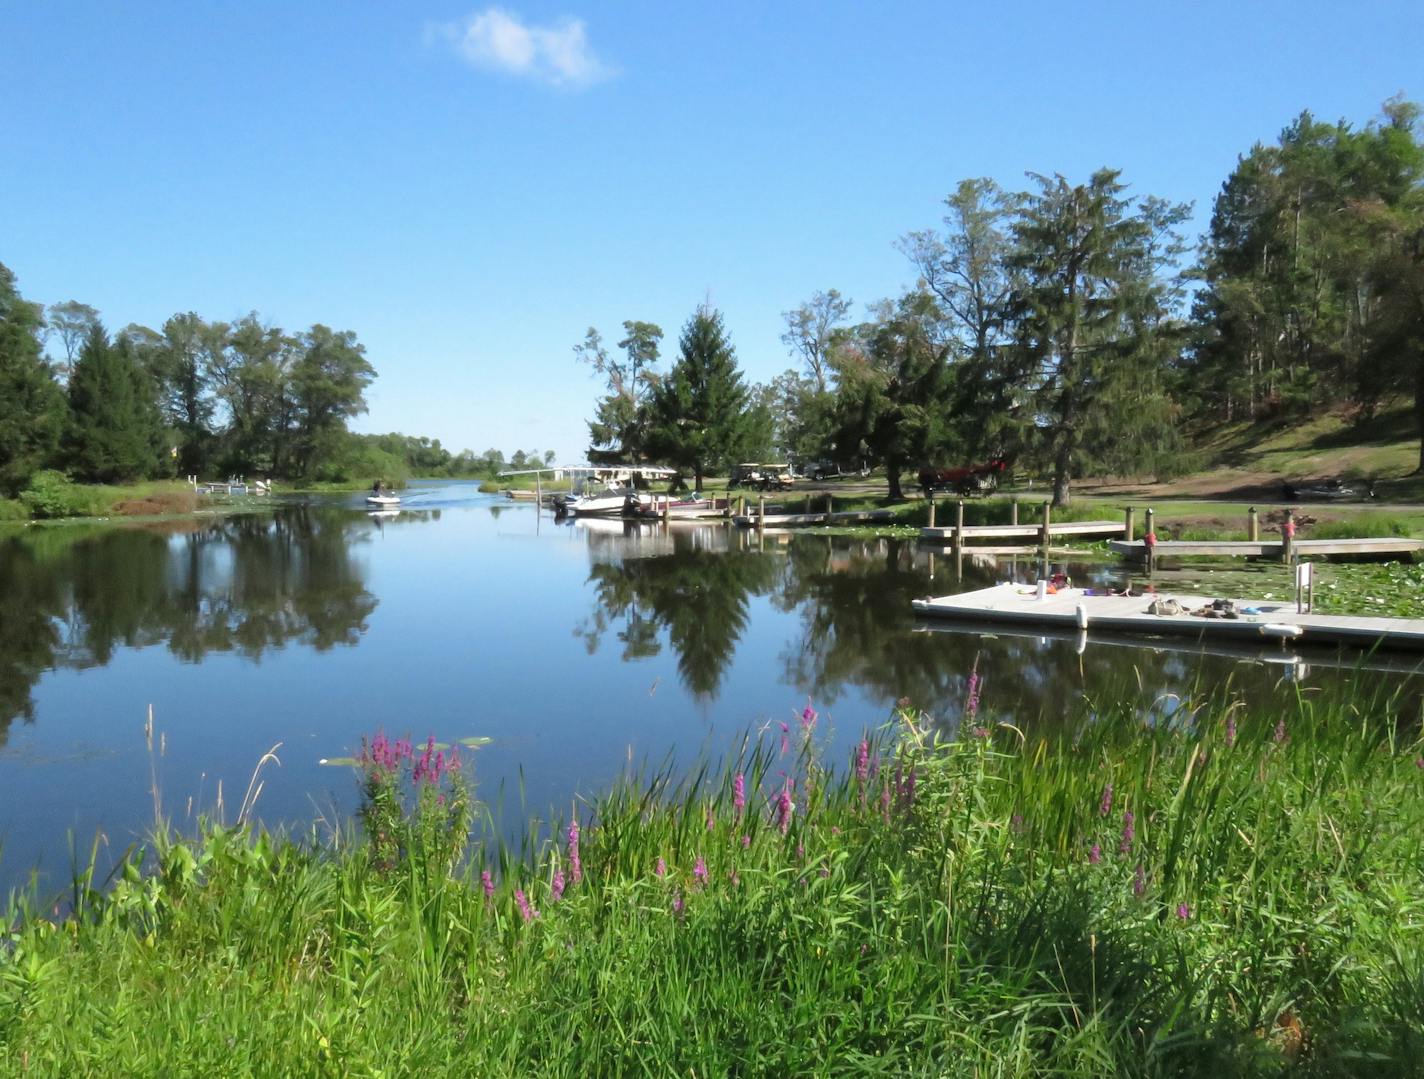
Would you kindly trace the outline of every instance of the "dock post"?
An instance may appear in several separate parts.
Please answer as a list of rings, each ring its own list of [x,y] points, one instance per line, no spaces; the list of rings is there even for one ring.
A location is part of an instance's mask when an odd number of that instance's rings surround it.
[[[954,537],[954,547],[957,553],[962,552],[963,542],[964,516],[964,501],[962,498],[957,501],[956,508],[956,521]]]
[[[1051,504],[1048,500],[1043,502],[1042,509],[1041,542],[1044,562],[1047,561],[1049,550],[1051,522]]]
[[[759,499],[758,518],[757,529],[759,533],[763,532],[765,527],[764,520],[766,513],[766,502],[764,493]]]
[[[536,517],[541,512],[542,502],[542,474],[536,471]]]
[[[1259,530],[1258,513],[1257,508],[1253,506],[1248,509],[1248,525],[1247,529],[1249,541],[1254,542],[1259,541]]]
[[[1019,500],[1017,496],[1014,496],[1011,502],[1011,525],[1017,526],[1019,521]]]
[[[1132,542],[1134,538],[1134,518],[1135,508],[1129,505],[1125,509],[1124,540],[1128,542]]]
[[[662,517],[665,524],[670,518],[670,513],[671,495],[670,493],[664,496],[662,511]]]
[[[811,513],[811,506],[812,496],[808,491],[804,497],[804,508],[803,512],[808,515]]]
[[[1156,538],[1154,528],[1154,508],[1148,507],[1145,511],[1145,528],[1144,543],[1146,576],[1151,577],[1154,565]]]
[[[826,495],[826,512],[828,517],[834,512],[833,505],[833,496],[829,491]]]
[[[746,500],[745,495],[738,495],[738,503],[737,514],[743,516],[746,514]]]
[[[936,527],[936,507],[933,495],[931,494],[928,500],[928,527],[932,528]]]

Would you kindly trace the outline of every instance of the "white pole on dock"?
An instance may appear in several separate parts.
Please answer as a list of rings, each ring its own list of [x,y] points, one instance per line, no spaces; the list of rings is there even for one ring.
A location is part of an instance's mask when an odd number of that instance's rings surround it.
[[[542,490],[541,473],[536,472],[536,516],[541,512],[542,500]]]
[[[956,510],[956,522],[954,540],[954,546],[957,552],[962,548],[963,544],[964,514],[964,501],[962,498],[957,501]]]
[[[757,528],[759,533],[763,532],[765,527],[764,521],[766,513],[766,502],[764,493],[759,499],[758,519]]]
[[[936,511],[935,500],[932,492],[928,498],[928,527],[933,529],[936,525],[935,515]]]
[[[1248,540],[1252,542],[1257,542],[1259,538],[1258,510],[1253,506],[1248,509]]]

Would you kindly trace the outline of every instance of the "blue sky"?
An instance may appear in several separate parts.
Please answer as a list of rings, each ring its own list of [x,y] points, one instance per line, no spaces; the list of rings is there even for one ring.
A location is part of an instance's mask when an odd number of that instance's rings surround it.
[[[722,310],[747,376],[762,381],[787,368],[780,312],[831,286],[863,303],[896,293],[913,280],[895,238],[938,222],[941,200],[960,178],[987,175],[1016,188],[1030,169],[1082,179],[1099,166],[1119,167],[1135,192],[1196,203],[1195,233],[1238,154],[1278,133],[1301,109],[1362,124],[1395,92],[1424,102],[1424,3],[1414,2],[1056,3],[723,3],[719,5],[395,2],[0,2],[0,256],[32,301],[82,300],[100,309],[108,325],[158,324],[178,310],[226,320],[252,310],[291,330],[319,322],[358,333],[379,373],[359,429],[432,434],[451,448],[554,449],[561,459],[582,458],[597,384],[571,354],[590,324],[616,342],[624,318],[659,322],[671,355],[680,326],[705,297]]]

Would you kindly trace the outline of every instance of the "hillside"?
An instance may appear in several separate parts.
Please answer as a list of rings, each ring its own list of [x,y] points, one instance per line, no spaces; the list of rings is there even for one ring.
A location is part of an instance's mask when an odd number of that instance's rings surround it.
[[[1413,474],[1419,458],[1418,437],[1410,409],[1401,403],[1363,423],[1341,412],[1326,413],[1304,421],[1275,420],[1221,424],[1197,431],[1192,443],[1193,471],[1169,482],[1108,481],[1084,484],[1106,493],[1160,494],[1199,497],[1280,499],[1285,483],[1300,487],[1337,480],[1364,489],[1365,482],[1373,480],[1377,501],[1424,501],[1424,476]]]

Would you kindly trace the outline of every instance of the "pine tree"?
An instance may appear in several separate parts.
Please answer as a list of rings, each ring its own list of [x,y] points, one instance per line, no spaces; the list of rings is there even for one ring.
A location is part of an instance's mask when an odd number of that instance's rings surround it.
[[[49,464],[57,446],[64,422],[63,396],[42,356],[38,336],[41,320],[38,308],[22,299],[17,290],[13,273],[0,263],[0,494],[12,495],[24,488],[33,473]]]
[[[151,475],[157,467],[159,434],[157,410],[152,384],[136,360],[126,339],[113,344],[101,324],[92,326],[72,370],[69,385],[70,421],[65,443],[67,460],[77,478],[97,482],[125,482]]]
[[[686,323],[679,341],[680,356],[673,368],[654,390],[649,405],[647,444],[652,454],[693,473],[698,491],[710,470],[725,466],[749,448],[758,428],[757,417],[748,409],[749,393],[737,365],[735,351],[728,340],[720,312],[703,307]]]

